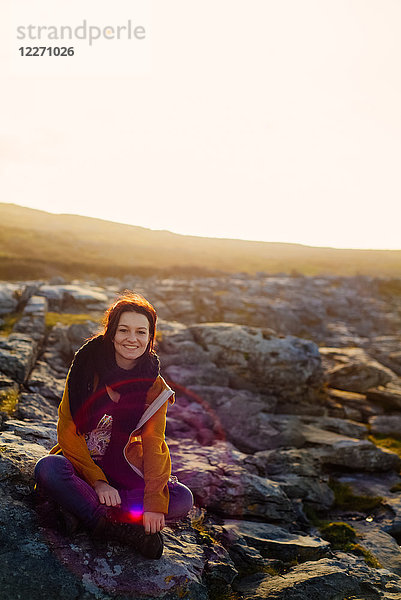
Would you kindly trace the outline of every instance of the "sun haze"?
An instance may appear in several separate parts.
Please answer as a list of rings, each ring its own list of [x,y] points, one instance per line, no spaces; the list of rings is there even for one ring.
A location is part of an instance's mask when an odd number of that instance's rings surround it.
[[[76,78],[33,78],[2,76],[2,107],[1,144],[3,201],[58,213],[73,213],[186,234],[352,248],[401,248],[399,229],[401,214],[399,165],[401,161],[401,75],[399,71],[401,4],[395,1],[363,0],[299,0],[241,2],[229,0],[195,2],[158,0],[151,3],[152,10],[147,33],[152,55],[150,69],[143,76]],[[7,38],[7,1],[0,10],[6,13],[1,25],[4,45]]]

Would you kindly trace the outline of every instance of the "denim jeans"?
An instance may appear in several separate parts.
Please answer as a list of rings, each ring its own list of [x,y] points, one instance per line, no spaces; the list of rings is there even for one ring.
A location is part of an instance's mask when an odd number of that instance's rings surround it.
[[[100,503],[97,495],[94,489],[78,475],[70,461],[62,455],[47,455],[38,461],[35,467],[35,478],[40,490],[51,498],[62,507],[73,514],[89,529],[94,529],[100,517],[104,516],[111,511],[116,514],[129,516],[131,521],[139,520],[143,510],[143,490],[118,490],[121,498],[121,509],[111,509]],[[168,481],[169,494],[170,498],[166,522],[177,520],[186,516],[193,505],[193,499],[192,492],[184,485],[178,482],[174,483]]]

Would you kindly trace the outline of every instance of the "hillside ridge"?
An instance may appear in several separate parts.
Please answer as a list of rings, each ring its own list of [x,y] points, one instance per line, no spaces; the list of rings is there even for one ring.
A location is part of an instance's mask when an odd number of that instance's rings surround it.
[[[401,250],[347,249],[308,246],[283,242],[270,242],[188,236],[164,230],[157,230],[90,217],[66,214],[54,214],[13,204],[0,203],[0,278],[7,280],[34,277],[101,275],[124,275],[139,269],[145,274],[196,270],[231,273],[240,271],[252,274],[258,272],[315,275],[325,274],[344,275],[399,276],[401,272]]]

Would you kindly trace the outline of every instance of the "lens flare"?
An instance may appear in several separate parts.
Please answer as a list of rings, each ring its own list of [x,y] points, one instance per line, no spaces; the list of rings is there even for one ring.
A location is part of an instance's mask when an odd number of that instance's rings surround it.
[[[133,507],[129,510],[128,514],[129,514],[130,521],[135,522],[140,522],[142,521],[143,511],[141,507]]]

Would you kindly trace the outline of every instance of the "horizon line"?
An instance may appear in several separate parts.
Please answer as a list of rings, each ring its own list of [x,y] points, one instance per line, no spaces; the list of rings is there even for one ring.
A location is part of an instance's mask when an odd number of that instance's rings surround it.
[[[62,212],[58,212],[50,210],[46,210],[12,202],[2,202],[1,204],[24,208],[38,212],[46,213],[51,215],[84,218],[101,221],[107,223],[112,223],[125,226],[131,226],[154,232],[169,233],[185,237],[193,237],[210,240],[219,240],[236,241],[263,244],[279,244],[297,246],[302,246],[308,248],[315,248],[339,250],[347,250],[385,252],[401,252],[401,247],[395,248],[359,247],[311,244],[306,242],[294,241],[270,240],[253,239],[237,237],[217,236],[209,236],[204,234],[184,233],[167,229],[155,229],[132,223],[113,220],[86,214]]]

